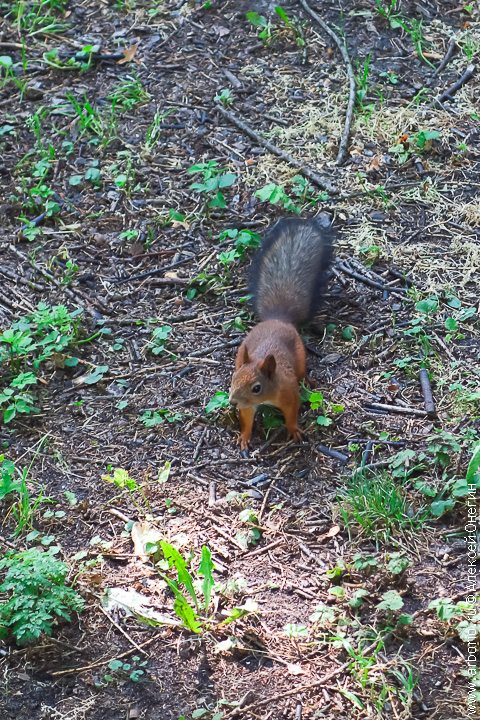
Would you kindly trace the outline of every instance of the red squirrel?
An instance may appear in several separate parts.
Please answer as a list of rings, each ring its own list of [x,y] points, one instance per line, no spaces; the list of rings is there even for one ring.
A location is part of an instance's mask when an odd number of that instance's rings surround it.
[[[290,218],[278,220],[267,232],[252,264],[250,286],[255,312],[260,321],[248,334],[238,349],[229,397],[231,404],[238,408],[240,423],[240,448],[247,451],[251,436],[255,413],[258,406],[263,404],[272,405],[283,413],[289,436],[297,441],[302,437],[297,423],[300,404],[299,382],[306,376],[306,351],[302,340],[296,328],[314,317],[319,306],[326,273],[332,256],[332,230],[315,219],[304,220]]]

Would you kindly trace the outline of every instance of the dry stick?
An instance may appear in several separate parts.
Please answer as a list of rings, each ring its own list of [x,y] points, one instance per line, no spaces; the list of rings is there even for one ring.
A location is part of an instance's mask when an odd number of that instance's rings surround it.
[[[215,480],[211,480],[209,485],[209,489],[208,506],[211,507],[215,505],[216,503],[216,482]]]
[[[425,410],[429,418],[436,418],[436,407],[433,398],[431,386],[428,374],[428,372],[424,367],[420,371],[420,382],[423,395],[424,399]]]
[[[128,640],[128,642],[142,654],[147,656],[147,653],[143,650],[141,646],[137,644],[119,624],[113,619],[101,605],[98,606],[101,611],[121,634]]]
[[[316,688],[320,687],[344,671],[353,661],[350,659],[332,671],[316,681],[299,687],[270,696],[259,701],[243,707],[234,709],[223,717],[223,720],[229,720],[240,713],[247,713],[281,699]],[[375,647],[376,643],[372,643],[364,652],[365,654]]]
[[[471,80],[474,76],[476,72],[476,66],[473,64],[469,64],[465,70],[455,83],[450,86],[434,99],[429,107],[431,107],[436,104],[440,104],[441,105],[443,101],[447,99],[451,99],[451,96],[457,92],[462,86]]]
[[[444,57],[435,70],[432,77],[436,77],[445,68],[452,58],[457,46],[456,41],[456,37],[452,36],[448,44],[446,52]]]
[[[25,265],[29,262],[36,271],[37,271],[50,282],[74,301],[82,306],[85,305],[88,313],[95,317],[95,311],[87,305],[91,300],[82,293],[76,293],[69,288],[64,286],[48,271],[44,269],[31,260],[25,255],[16,249],[16,248],[13,244],[9,244],[9,248]],[[106,313],[111,311],[106,306],[97,299],[97,305],[102,311]]]
[[[401,296],[404,300],[408,300],[410,298],[405,297],[405,289],[387,287],[383,284],[360,274],[347,267],[342,263],[337,261],[336,266],[343,273],[365,284],[382,291]]]
[[[365,405],[366,409],[374,409],[383,410],[387,412],[418,416],[418,417],[426,418],[426,412],[422,410],[415,408],[394,405],[390,405],[381,403],[372,402]]]
[[[118,285],[123,283],[141,280],[163,274],[168,271],[176,267],[190,262],[193,258],[189,257],[178,260],[162,267],[158,267],[151,270],[129,276],[129,275],[123,277],[110,279],[113,285]]]
[[[318,14],[313,11],[305,0],[299,0],[299,1],[305,12],[311,16],[333,40],[339,49],[345,64],[346,69],[349,82],[349,96],[344,127],[336,159],[336,164],[340,165],[344,162],[349,139],[356,96],[356,85],[355,78],[352,66],[345,43],[340,38],[319,16]]]
[[[329,179],[320,175],[312,168],[298,160],[288,153],[282,150],[260,135],[248,125],[232,113],[228,111],[220,105],[216,104],[216,108],[219,113],[243,132],[272,153],[294,167],[300,170],[306,178],[316,185],[332,194],[338,193],[338,189],[332,185]]]
[[[200,349],[200,350],[189,353],[188,358],[197,358],[205,356],[216,350],[221,349],[231,348],[240,345],[242,339],[234,339],[234,340],[219,344],[216,344],[207,348]]]
[[[319,452],[331,458],[339,461],[345,464],[349,460],[349,456],[336,450],[320,444],[316,444],[315,449]]]
[[[123,659],[131,655],[137,649],[133,647],[128,650],[110,659],[106,658],[102,660],[98,660],[84,666],[51,672],[48,674],[52,677],[57,677],[85,672],[92,669],[105,665],[113,659]],[[139,647],[143,648],[151,644],[162,636],[158,633],[142,643]]]
[[[229,720],[240,713],[252,712],[261,707],[290,696],[323,686],[334,677],[340,674],[352,664],[353,660],[349,659],[335,669],[318,680],[311,683],[288,690],[263,699],[242,708],[238,707],[223,716],[223,720]],[[412,615],[412,620],[416,620],[421,615],[431,612],[433,609],[428,606],[415,611]],[[365,658],[377,645],[379,641],[375,640],[362,651],[362,654]],[[394,635],[394,631],[389,631],[382,639],[383,645]],[[452,602],[465,597],[467,591],[464,591],[451,598]]]

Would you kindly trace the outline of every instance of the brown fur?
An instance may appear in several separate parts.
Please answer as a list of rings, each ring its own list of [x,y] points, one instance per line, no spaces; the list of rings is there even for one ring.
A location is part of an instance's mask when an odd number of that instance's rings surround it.
[[[302,220],[289,218],[278,221],[267,233],[252,265],[251,286],[256,314],[261,322],[252,329],[239,347],[230,392],[230,402],[239,409],[240,425],[240,447],[245,451],[250,441],[256,408],[263,403],[273,405],[283,413],[289,435],[298,441],[301,436],[298,426],[298,415],[300,404],[299,382],[306,377],[306,355],[303,343],[295,326],[312,318],[318,308],[325,274],[331,255],[332,229],[323,227],[318,220]]]
[[[298,413],[300,402],[298,382],[305,377],[306,361],[304,345],[294,325],[278,320],[268,320],[255,326],[246,337],[239,348],[235,365],[236,369],[232,379],[230,394],[230,401],[239,408],[241,433],[240,444],[242,449],[246,449],[250,440],[255,412],[260,404],[270,404],[282,411],[289,434],[296,439],[301,438],[298,426]],[[261,391],[255,395],[252,390],[256,383],[261,384]]]

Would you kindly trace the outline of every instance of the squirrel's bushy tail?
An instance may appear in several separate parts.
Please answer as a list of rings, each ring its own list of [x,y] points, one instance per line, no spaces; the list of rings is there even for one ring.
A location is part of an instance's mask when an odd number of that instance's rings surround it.
[[[281,219],[267,231],[261,247],[253,260],[250,279],[250,291],[253,295],[255,312],[261,321],[274,318],[283,320],[299,325],[311,319],[319,307],[327,269],[332,257],[333,232],[331,227],[325,227],[317,219],[303,220],[295,218]]]

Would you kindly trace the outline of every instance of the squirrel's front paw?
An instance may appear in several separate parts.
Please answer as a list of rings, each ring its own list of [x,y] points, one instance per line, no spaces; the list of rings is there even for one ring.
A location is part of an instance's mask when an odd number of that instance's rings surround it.
[[[248,454],[249,446],[249,442],[250,438],[242,435],[239,435],[238,439],[237,441],[239,445],[242,452],[247,452]]]
[[[289,431],[289,438],[290,438],[296,442],[302,442],[304,438],[302,431],[301,431],[298,427],[294,429]]]

